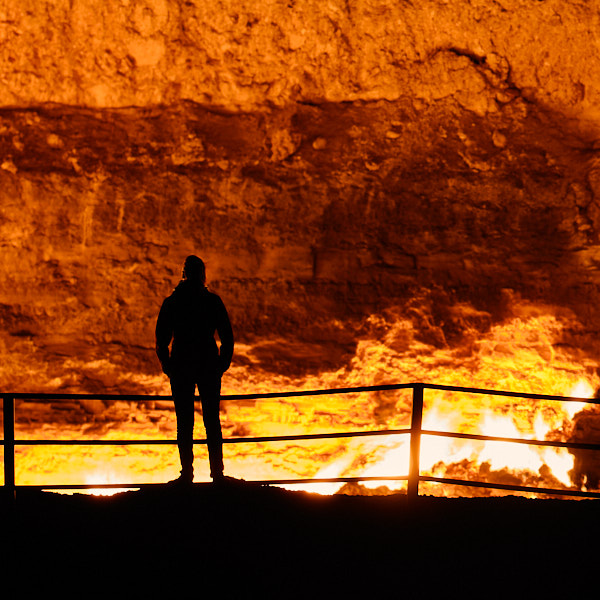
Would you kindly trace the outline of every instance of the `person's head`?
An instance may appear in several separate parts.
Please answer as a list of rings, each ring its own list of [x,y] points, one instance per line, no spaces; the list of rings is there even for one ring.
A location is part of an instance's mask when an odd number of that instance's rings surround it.
[[[183,269],[183,277],[188,280],[198,282],[205,285],[206,279],[205,266],[203,261],[198,257],[194,255],[191,255],[186,258]]]

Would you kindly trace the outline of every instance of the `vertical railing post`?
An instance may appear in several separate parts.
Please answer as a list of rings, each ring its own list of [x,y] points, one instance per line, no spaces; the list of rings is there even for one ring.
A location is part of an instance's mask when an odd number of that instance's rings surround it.
[[[413,398],[411,424],[410,453],[410,459],[407,492],[408,499],[414,499],[418,497],[418,493],[420,469],[420,447],[423,409],[423,394],[424,386],[421,382],[413,385]]]
[[[15,419],[14,397],[6,395],[3,398],[3,433],[4,451],[3,455],[4,469],[4,488],[6,493],[9,497],[14,499],[15,493]]]

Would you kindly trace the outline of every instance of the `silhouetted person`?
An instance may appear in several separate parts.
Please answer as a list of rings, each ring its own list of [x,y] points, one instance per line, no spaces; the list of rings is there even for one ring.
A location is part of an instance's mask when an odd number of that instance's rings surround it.
[[[203,419],[206,431],[211,476],[214,482],[223,480],[222,434],[219,413],[221,376],[229,368],[233,353],[234,342],[232,329],[226,309],[220,297],[206,289],[205,264],[196,255],[186,257],[183,270],[183,279],[172,293],[162,304],[156,324],[156,351],[164,373],[169,376],[177,419],[177,440],[182,472],[176,482],[189,483],[193,482],[193,438],[195,390],[197,385],[202,407]],[[221,344],[219,350],[214,333],[218,333]]]

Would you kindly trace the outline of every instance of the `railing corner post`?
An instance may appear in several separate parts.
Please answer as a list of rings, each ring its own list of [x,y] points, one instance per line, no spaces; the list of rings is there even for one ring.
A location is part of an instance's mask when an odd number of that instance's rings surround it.
[[[15,499],[15,409],[14,398],[9,395],[2,396],[3,402],[3,446],[4,450],[3,454],[4,472],[4,491],[10,501]]]
[[[423,396],[424,384],[420,383],[413,384],[413,398],[411,422],[410,454],[409,473],[408,477],[407,494],[409,500],[415,500],[418,496],[418,491],[420,475],[420,447],[423,409]]]

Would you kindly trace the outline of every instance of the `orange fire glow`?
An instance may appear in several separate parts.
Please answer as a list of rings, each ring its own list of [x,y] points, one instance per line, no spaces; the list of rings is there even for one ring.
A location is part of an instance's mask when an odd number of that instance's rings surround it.
[[[413,339],[410,323],[400,320],[387,324],[387,334],[381,339],[361,339],[351,364],[333,372],[306,377],[303,381],[261,373],[235,364],[224,379],[224,394],[323,388],[423,381],[442,384],[591,398],[599,383],[594,364],[578,364],[553,345],[566,322],[556,317],[541,314],[507,320],[473,342],[475,348],[465,359],[464,352],[431,347]],[[408,471],[409,435],[398,435],[288,442],[225,445],[225,464],[228,475],[244,479],[359,477],[406,475]],[[409,427],[410,420],[411,390],[223,403],[222,419],[225,436],[258,436]],[[25,446],[17,448],[16,484],[50,485],[61,483],[161,483],[173,478],[179,473],[176,446],[39,447]],[[424,435],[421,444],[421,472],[432,476],[514,482],[543,487],[573,487],[568,473],[573,467],[573,456],[563,449],[488,441],[465,440]],[[538,401],[426,390],[423,429],[534,439],[567,439],[573,415],[585,405],[577,402]],[[158,421],[146,418],[141,408],[125,422],[96,425],[18,425],[17,438],[159,439],[176,437],[174,413]],[[421,493],[439,495],[494,495],[506,492],[422,483]],[[405,481],[365,482],[362,493],[377,493],[405,488]],[[196,481],[208,481],[208,463],[204,446],[196,447]],[[326,494],[336,493],[342,487],[338,482],[286,486]],[[165,379],[156,379],[153,389],[168,393]],[[251,357],[252,347],[241,345],[237,352]],[[204,437],[200,417],[196,427],[196,437]]]

